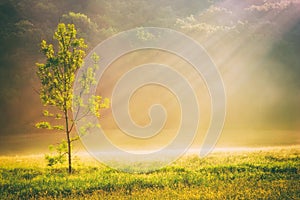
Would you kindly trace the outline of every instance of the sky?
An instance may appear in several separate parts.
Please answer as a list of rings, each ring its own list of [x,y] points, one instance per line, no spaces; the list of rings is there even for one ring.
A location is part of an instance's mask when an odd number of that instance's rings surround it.
[[[163,27],[166,16],[171,20],[172,28],[183,33],[197,41],[207,52],[217,67],[223,80],[226,94],[226,116],[223,130],[216,147],[269,146],[294,145],[300,144],[300,66],[299,61],[300,47],[300,0],[283,0],[261,1],[252,0],[244,1],[223,0],[199,6],[199,12],[195,11],[197,7],[192,8],[192,1],[181,1],[183,10],[188,10],[178,15],[176,8],[180,3],[170,3],[169,8],[159,1],[153,1],[154,6],[166,8],[164,16],[151,16],[151,12],[147,13],[147,7],[142,7],[149,16],[136,25],[140,27],[150,24],[149,19],[155,19],[152,24]],[[43,61],[38,51],[20,53],[16,55],[11,52],[6,54],[1,51],[1,101],[0,154],[22,154],[46,152],[49,144],[58,143],[65,135],[33,129],[34,123],[42,119],[41,113],[43,109],[36,91],[39,86],[35,73],[34,62]],[[112,113],[112,108],[101,111],[102,116],[99,121],[108,138],[118,146],[127,149],[135,148],[142,150],[145,146],[160,148],[174,138],[179,125],[181,112],[174,94],[163,87],[156,85],[148,85],[135,92],[130,100],[129,105],[130,114],[135,122],[142,126],[146,125],[151,121],[148,115],[148,108],[157,103],[163,104],[168,116],[163,131],[148,141],[132,139],[118,129]],[[211,122],[211,99],[205,83],[205,79],[196,77],[196,73],[192,66],[185,60],[173,54],[158,50],[145,50],[125,55],[114,61],[105,72],[98,85],[97,92],[106,97],[111,98],[114,86],[121,76],[134,67],[151,62],[161,63],[170,66],[185,76],[195,91],[201,111],[199,115],[201,120],[192,147],[199,148],[203,142],[205,134]],[[132,26],[118,29],[118,24],[130,24],[124,21],[114,13],[109,13],[100,17],[94,17],[96,12],[89,3],[82,11],[78,6],[76,11],[91,16],[91,21],[101,27],[104,19],[114,25],[117,33],[135,27],[134,22]],[[140,4],[124,5],[114,1],[115,10],[119,9],[135,19],[143,16],[137,12],[141,9]],[[16,40],[14,44],[3,43],[8,50],[10,45],[15,49],[23,48],[24,43]],[[3,59],[12,56],[17,67]],[[26,17],[33,27],[38,27],[33,18]],[[0,9],[2,15],[15,17],[16,13],[6,13]],[[38,47],[38,41],[28,46]],[[1,24],[5,29],[12,24]],[[23,56],[27,57],[24,62],[19,59]],[[92,38],[88,41],[103,41]],[[58,16],[52,15],[54,22]],[[32,27],[25,23],[24,28]],[[39,33],[41,38],[47,34]],[[126,7],[133,8],[126,11]],[[96,42],[90,46],[97,46]]]

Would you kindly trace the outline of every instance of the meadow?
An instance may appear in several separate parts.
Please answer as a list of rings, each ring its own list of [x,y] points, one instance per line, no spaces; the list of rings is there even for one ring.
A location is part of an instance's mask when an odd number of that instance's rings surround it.
[[[194,155],[190,155],[183,157],[171,165],[155,171],[146,173],[127,173],[118,171],[105,166],[88,157],[77,157],[74,162],[74,173],[69,176],[65,166],[47,167],[43,156],[28,156],[0,157],[0,199],[300,199],[300,148],[296,147],[286,148],[265,149],[250,151],[233,151],[215,152],[204,158],[200,158]]]

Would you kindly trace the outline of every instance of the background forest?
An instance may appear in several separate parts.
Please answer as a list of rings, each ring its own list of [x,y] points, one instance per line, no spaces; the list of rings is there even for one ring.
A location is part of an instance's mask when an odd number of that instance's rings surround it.
[[[0,151],[11,154],[9,139],[17,137],[21,140],[38,132],[34,128],[34,122],[41,117],[41,109],[39,95],[34,91],[39,88],[36,72],[35,62],[42,61],[42,55],[39,51],[39,45],[41,40],[53,41],[53,31],[59,22],[74,23],[79,31],[79,36],[84,38],[89,47],[88,52],[100,42],[116,33],[136,27],[154,26],[171,28],[186,33],[204,46],[220,70],[223,77],[228,99],[228,111],[225,129],[231,130],[250,129],[300,131],[300,64],[299,60],[300,50],[300,1],[270,1],[248,0],[242,1],[222,0],[218,1],[210,0],[205,1],[193,0],[130,0],[126,1],[116,0],[66,0],[62,1],[54,0],[1,0],[0,5],[0,117]],[[299,137],[294,134],[289,136],[295,139],[299,142]]]

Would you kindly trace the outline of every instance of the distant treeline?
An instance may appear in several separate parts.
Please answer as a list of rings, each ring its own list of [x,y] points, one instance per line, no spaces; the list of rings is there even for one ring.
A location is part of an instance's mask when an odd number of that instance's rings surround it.
[[[33,124],[32,120],[39,116],[34,110],[39,101],[38,95],[34,92],[37,82],[35,75],[35,62],[41,60],[42,56],[39,51],[39,44],[42,39],[51,41],[54,30],[59,22],[74,23],[77,27],[79,36],[85,38],[90,50],[101,41],[118,32],[136,27],[149,26],[169,27],[188,33],[192,36],[201,35],[203,41],[207,35],[230,33],[233,41],[240,34],[249,33],[257,26],[262,26],[260,34],[252,36],[261,39],[274,37],[274,40],[278,40],[269,56],[286,65],[293,74],[300,75],[299,59],[300,45],[300,23],[299,18],[290,18],[297,21],[286,33],[276,24],[278,19],[262,21],[261,15],[280,12],[295,16],[299,8],[299,4],[294,5],[292,0],[290,4],[279,3],[275,4],[254,0],[249,0],[231,4],[227,1],[211,0],[204,1],[194,0],[129,0],[125,1],[119,0],[67,0],[63,1],[55,0],[1,0],[0,5],[0,103],[0,133],[4,133],[30,131]],[[296,81],[292,76],[290,85],[300,90],[300,81]],[[239,11],[247,13],[242,16],[237,14]]]

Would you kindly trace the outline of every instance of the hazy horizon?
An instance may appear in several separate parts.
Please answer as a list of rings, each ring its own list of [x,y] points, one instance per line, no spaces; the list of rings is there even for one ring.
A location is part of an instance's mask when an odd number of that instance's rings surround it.
[[[223,80],[226,96],[226,117],[223,130],[216,147],[232,147],[296,145],[300,143],[300,67],[299,63],[300,43],[300,2],[296,0],[272,0],[268,1],[250,0],[238,2],[232,0],[212,1],[189,1],[183,0],[149,1],[145,0],[124,2],[118,1],[86,1],[75,4],[66,1],[64,5],[58,2],[40,2],[37,6],[34,0],[27,3],[4,0],[0,5],[0,15],[3,19],[0,24],[4,29],[0,31],[0,155],[13,155],[48,151],[48,145],[58,143],[65,135],[35,129],[35,123],[44,119],[42,115],[43,107],[36,91],[40,86],[36,76],[35,63],[44,61],[39,49],[40,40],[44,39],[52,43],[52,36],[58,21],[75,23],[79,36],[83,37],[89,46],[87,53],[102,41],[117,33],[138,27],[166,27],[184,33],[202,46],[215,64]],[[195,92],[199,106],[199,129],[192,148],[200,146],[211,121],[211,101],[209,92],[204,78],[200,76],[188,61],[167,51],[149,49],[126,54],[115,60],[104,73],[97,89],[97,94],[110,98],[115,85],[126,72],[145,63],[158,63],[167,65],[185,77]],[[129,103],[129,111],[136,125],[145,126],[151,121],[147,111],[154,103],[163,105],[167,113],[165,131],[150,139],[148,145],[146,141],[129,138],[119,130],[110,109],[102,110],[99,122],[110,140],[121,147],[142,149],[152,145],[162,146],[175,137],[177,131],[168,131],[179,128],[181,113],[176,96],[166,88],[155,85],[148,85],[137,90],[132,96]],[[172,43],[185,46],[179,41],[172,41]]]
[[[254,130],[250,131],[240,130],[241,131],[235,130],[222,133],[216,145],[214,150],[221,149],[259,148],[274,147],[280,147],[299,146],[300,142],[300,137],[297,131],[275,130],[260,131]],[[40,154],[49,153],[48,146],[55,144],[61,141],[65,136],[61,133],[52,133],[48,131],[48,133],[41,133],[21,135],[17,135],[18,140],[15,136],[8,136],[3,138],[0,142],[0,155],[3,156],[28,155],[32,155]],[[135,146],[128,143],[128,145],[118,146],[122,148],[141,151],[146,148],[138,145]],[[74,147],[74,152],[87,152],[85,148],[81,142],[77,141]],[[201,138],[197,137],[193,143],[190,148],[190,150],[193,150],[201,148]],[[237,132],[241,133],[242,132],[245,134],[241,137],[233,137],[237,135]],[[159,147],[155,147],[154,149],[159,149]],[[247,140],[243,139],[247,136]],[[287,133],[289,137],[286,137]],[[150,149],[146,149],[147,152]]]

